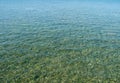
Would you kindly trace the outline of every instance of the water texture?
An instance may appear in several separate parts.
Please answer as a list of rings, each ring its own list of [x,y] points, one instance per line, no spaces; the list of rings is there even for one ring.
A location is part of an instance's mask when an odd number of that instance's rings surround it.
[[[112,0],[108,2],[107,0],[105,2],[103,1],[100,2],[96,0],[88,1],[89,0],[84,1],[74,0],[76,1],[70,0],[71,1],[65,0],[53,0],[37,1],[39,0],[31,1],[33,0],[27,1],[17,1],[13,0],[11,1],[5,0],[7,1],[1,0],[0,3],[0,82],[3,83],[29,83],[27,82],[34,83],[120,83],[120,3],[116,1],[112,2]]]

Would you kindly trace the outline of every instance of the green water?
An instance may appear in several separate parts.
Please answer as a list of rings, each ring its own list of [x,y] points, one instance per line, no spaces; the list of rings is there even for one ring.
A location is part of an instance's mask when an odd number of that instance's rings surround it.
[[[25,6],[17,5],[11,5],[10,7],[7,5],[1,5],[0,11],[0,83],[119,83],[120,81],[120,14],[119,5],[115,5],[99,3],[93,5],[92,3],[84,3],[72,2],[66,3],[62,2],[58,3],[55,2],[51,3],[46,3],[39,5],[40,4],[29,6],[29,4]]]

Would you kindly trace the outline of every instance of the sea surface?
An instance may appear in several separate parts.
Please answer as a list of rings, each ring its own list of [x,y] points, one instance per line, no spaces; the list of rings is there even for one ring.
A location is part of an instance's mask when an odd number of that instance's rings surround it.
[[[43,0],[45,1],[39,0],[18,0],[1,0],[0,3],[0,82],[3,83],[119,83],[120,81],[120,4],[117,0],[113,1],[104,0],[100,1],[88,0],[82,1],[84,0]]]

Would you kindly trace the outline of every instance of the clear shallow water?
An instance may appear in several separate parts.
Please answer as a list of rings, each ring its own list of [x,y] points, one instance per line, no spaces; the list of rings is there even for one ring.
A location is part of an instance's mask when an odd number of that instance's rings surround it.
[[[25,3],[22,2],[18,4],[12,3],[1,2],[0,13],[0,69],[1,67],[0,74],[0,80],[3,82],[46,82],[56,82],[54,83],[63,82],[111,82],[115,83],[119,82],[120,74],[120,43],[120,14],[119,3],[88,2],[72,1],[57,1],[41,2],[43,1],[37,2],[37,1],[32,4],[27,2]]]

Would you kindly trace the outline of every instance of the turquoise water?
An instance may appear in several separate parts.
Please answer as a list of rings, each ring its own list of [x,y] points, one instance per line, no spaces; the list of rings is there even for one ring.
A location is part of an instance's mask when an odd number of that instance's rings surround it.
[[[29,82],[34,83],[38,82],[39,83],[81,83],[79,82],[88,83],[119,83],[120,73],[120,8],[119,3],[114,2],[91,2],[85,1],[87,2],[79,1],[53,1],[55,0],[47,1],[40,1],[20,2],[16,2],[13,0],[13,2],[1,1],[0,6],[0,82],[4,83],[8,82],[13,83]]]

